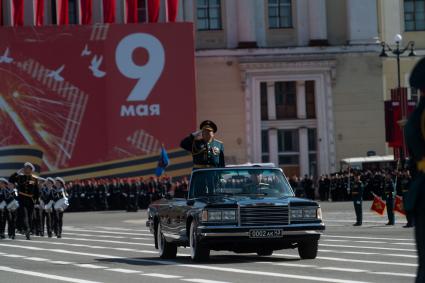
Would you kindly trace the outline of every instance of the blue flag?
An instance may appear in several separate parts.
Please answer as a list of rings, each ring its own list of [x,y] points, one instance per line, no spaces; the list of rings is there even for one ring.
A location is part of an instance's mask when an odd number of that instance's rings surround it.
[[[164,146],[162,146],[159,160],[158,161],[158,165],[156,169],[155,173],[157,177],[161,176],[164,172],[166,168],[169,164],[169,158]]]

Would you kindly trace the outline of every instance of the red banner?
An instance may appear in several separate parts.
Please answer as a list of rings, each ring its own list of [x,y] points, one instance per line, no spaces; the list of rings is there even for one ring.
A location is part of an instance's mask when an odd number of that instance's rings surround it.
[[[171,22],[175,22],[177,17],[178,11],[178,0],[167,0],[168,14],[168,21]]]
[[[81,0],[81,23],[85,25],[92,24],[92,18],[93,0]]]
[[[371,210],[377,213],[382,216],[384,214],[386,206],[386,203],[378,196],[374,194],[373,193],[374,199],[371,208]]]
[[[36,1],[35,12],[35,25],[38,26],[43,26],[44,22],[44,0],[38,0]]]
[[[13,0],[12,5],[13,3],[13,25],[16,26],[23,26],[24,24],[24,0]]]
[[[160,1],[161,0],[148,0],[148,21],[151,23],[157,23],[159,19]]]
[[[404,211],[403,199],[402,197],[397,195],[395,199],[395,202],[394,211],[400,213],[400,214],[405,216],[406,214],[405,209]]]
[[[126,0],[126,13],[127,23],[137,23],[138,21],[138,5],[137,0]]]
[[[58,23],[61,25],[68,25],[69,23],[69,1],[67,0],[57,0],[57,6],[59,18]]]
[[[103,14],[104,20],[103,18],[104,23],[115,23],[115,18],[116,4],[116,0],[103,0]]]
[[[0,148],[15,145],[37,146],[38,151],[19,148],[19,152],[7,150],[13,157],[14,163],[22,165],[22,155],[40,159],[38,152],[42,152],[42,171],[52,171],[85,165],[93,166],[101,162],[120,160],[159,153],[162,142],[169,151],[179,147],[180,140],[196,128],[193,24],[187,23],[169,24],[109,25],[43,27],[39,28],[25,27],[19,29],[7,28],[0,29],[0,55],[0,119]],[[130,166],[127,161],[121,161],[122,166]]]

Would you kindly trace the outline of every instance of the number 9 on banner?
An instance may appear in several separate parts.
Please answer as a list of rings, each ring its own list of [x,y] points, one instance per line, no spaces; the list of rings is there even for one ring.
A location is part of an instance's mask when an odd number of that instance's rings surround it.
[[[123,75],[131,79],[137,79],[138,81],[128,97],[126,101],[145,101],[162,74],[165,62],[165,52],[162,44],[157,38],[149,34],[143,33],[135,33],[124,37],[117,46],[115,54],[116,63],[119,70]],[[143,66],[135,64],[133,57],[133,52],[138,48],[143,48],[147,50],[148,56],[148,62]]]

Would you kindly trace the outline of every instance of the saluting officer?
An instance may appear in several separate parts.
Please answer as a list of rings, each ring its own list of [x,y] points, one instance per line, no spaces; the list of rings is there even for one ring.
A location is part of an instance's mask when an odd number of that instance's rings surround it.
[[[17,185],[19,197],[19,201],[21,213],[18,215],[22,216],[22,220],[23,227],[27,240],[30,240],[31,226],[31,222],[33,218],[34,204],[38,202],[39,196],[38,179],[33,173],[35,170],[34,166],[30,163],[26,162],[23,169],[21,169],[10,177],[9,182],[18,184]]]
[[[417,107],[411,115],[404,129],[406,142],[410,155],[410,171],[413,178],[409,190],[405,208],[408,211],[413,212],[415,227],[416,241],[418,252],[418,259],[419,265],[417,274],[416,283],[425,282],[425,198],[425,58],[422,58],[417,64],[411,73],[410,82],[410,86],[420,90],[421,96]]]
[[[181,143],[181,147],[191,153],[193,157],[194,169],[201,168],[225,167],[224,154],[224,146],[222,142],[218,140],[214,137],[217,131],[217,127],[215,123],[209,120],[205,120],[200,125],[200,130],[193,133],[184,139],[183,139]]]
[[[355,210],[356,218],[356,223],[352,226],[361,226],[362,224],[362,204],[364,187],[360,175],[357,175],[352,183],[351,188],[351,194]]]

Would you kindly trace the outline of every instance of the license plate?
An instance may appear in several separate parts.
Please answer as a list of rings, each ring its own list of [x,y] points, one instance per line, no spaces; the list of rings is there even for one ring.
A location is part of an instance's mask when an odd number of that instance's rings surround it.
[[[253,230],[249,230],[249,237],[252,238],[281,238],[283,235],[283,230],[281,229],[268,230],[258,229],[251,229]]]

